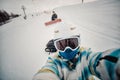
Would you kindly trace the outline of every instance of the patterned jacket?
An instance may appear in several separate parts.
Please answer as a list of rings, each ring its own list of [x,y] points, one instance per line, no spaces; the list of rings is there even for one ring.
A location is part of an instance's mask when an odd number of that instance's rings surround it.
[[[99,52],[93,53],[91,50],[91,49],[80,48],[80,50],[78,54],[75,56],[77,57],[71,60],[68,60],[64,59],[57,54],[55,56],[51,57],[49,57],[46,64],[39,70],[37,74],[35,74],[33,80],[94,80],[93,75],[94,75],[100,79],[103,80],[120,80],[120,49],[111,49],[103,52]]]

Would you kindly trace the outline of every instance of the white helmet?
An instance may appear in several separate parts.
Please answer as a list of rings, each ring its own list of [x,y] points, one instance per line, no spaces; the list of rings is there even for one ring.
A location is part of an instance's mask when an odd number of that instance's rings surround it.
[[[59,55],[64,58],[67,59],[73,59],[79,51],[80,37],[80,36],[77,30],[77,27],[73,25],[62,22],[61,22],[55,26],[54,35],[54,40],[55,38],[54,43],[54,44],[56,48],[59,52]]]
[[[61,22],[57,24],[56,25],[54,31],[54,39],[61,38],[69,38],[70,36],[79,35],[81,34],[78,32],[77,26],[75,26],[75,25],[62,22]]]

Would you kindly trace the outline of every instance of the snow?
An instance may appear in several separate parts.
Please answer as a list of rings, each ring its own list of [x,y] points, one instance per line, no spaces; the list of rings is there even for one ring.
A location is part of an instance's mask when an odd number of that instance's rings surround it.
[[[18,13],[22,14],[22,11],[21,6],[22,8],[23,4],[26,9],[26,13],[29,14],[30,13],[43,11],[46,10],[44,11],[49,10],[50,10],[56,7],[58,7],[66,5],[70,5],[80,3],[83,1],[81,0],[56,0],[58,1],[54,0],[0,0],[0,9],[4,9],[9,12]],[[94,1],[96,0],[84,0],[84,3]]]
[[[100,0],[98,1],[97,1],[90,3],[83,4],[83,5],[67,6],[60,8],[57,10],[60,16],[63,20],[74,24],[78,26],[80,30],[78,30],[82,33],[81,36],[82,41],[81,44],[87,47],[90,47],[94,49],[92,50],[98,51],[105,50],[110,48],[119,47],[120,45],[120,36],[119,38],[120,32],[120,24],[119,26],[120,18],[119,20],[120,14],[118,13],[120,13],[119,9],[120,5],[120,1],[116,0]]]
[[[53,38],[53,30],[55,26],[56,25],[46,27],[43,23],[50,20],[51,13],[48,14],[41,14],[38,16],[28,16],[27,20],[24,20],[22,16],[18,18],[13,19],[11,22],[4,25],[0,26],[0,80],[32,80],[33,75],[44,65],[49,55],[44,51],[46,44],[49,40]],[[81,46],[87,47],[92,49],[94,51],[103,51],[107,49],[113,48],[120,47],[120,36],[119,38],[120,32],[120,23],[119,25],[120,19],[119,9],[120,7],[120,1],[118,0],[101,0],[93,2],[84,4],[80,4],[68,6],[57,8],[55,10],[58,15],[64,22],[67,22],[77,25],[81,34]]]

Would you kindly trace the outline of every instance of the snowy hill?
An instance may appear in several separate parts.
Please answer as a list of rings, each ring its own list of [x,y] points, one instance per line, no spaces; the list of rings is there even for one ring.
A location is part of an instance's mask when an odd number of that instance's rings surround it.
[[[109,48],[118,47],[119,47],[120,43],[120,36],[119,38],[120,32],[120,23],[119,25],[120,19],[120,10],[119,12],[120,6],[120,1],[118,0],[98,0],[100,1],[91,2],[93,3],[88,3],[80,5],[78,4],[79,5],[68,6],[60,8],[57,10],[60,16],[65,21],[67,21],[74,24],[78,25],[80,29],[79,31],[83,34],[81,34],[82,38],[81,37],[82,41],[81,43],[85,46],[90,47],[98,51],[104,50]]]
[[[48,56],[44,50],[46,44],[53,36],[53,30],[55,26],[55,25],[47,27],[44,26],[44,22],[45,22],[51,19],[50,18],[51,14],[43,14],[39,16],[29,16],[27,20],[25,20],[21,17],[14,19],[9,23],[2,26],[0,26],[0,80],[32,80],[33,75],[44,65]],[[119,12],[120,8],[120,1],[118,0],[101,0],[93,2],[84,4],[79,4],[70,6],[66,6],[59,8],[55,8],[56,12],[61,19],[65,22],[70,22],[68,23],[74,24],[78,27],[81,34],[81,46],[90,47],[94,51],[103,51],[110,48],[120,47],[120,36],[119,38],[120,32],[120,23],[119,25],[120,20],[120,16]]]

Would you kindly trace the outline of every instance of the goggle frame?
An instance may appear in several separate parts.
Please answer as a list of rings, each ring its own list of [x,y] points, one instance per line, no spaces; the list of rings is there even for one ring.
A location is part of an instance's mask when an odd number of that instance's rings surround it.
[[[69,48],[73,51],[77,49],[79,47],[80,43],[80,35],[73,35],[75,36],[66,37],[55,39],[54,42],[55,47],[58,51],[63,52],[68,48]],[[64,50],[62,50],[58,49],[57,44],[56,43],[61,40],[70,39],[71,38],[77,38],[78,42],[78,46],[77,47],[73,49],[69,46],[66,46]]]

